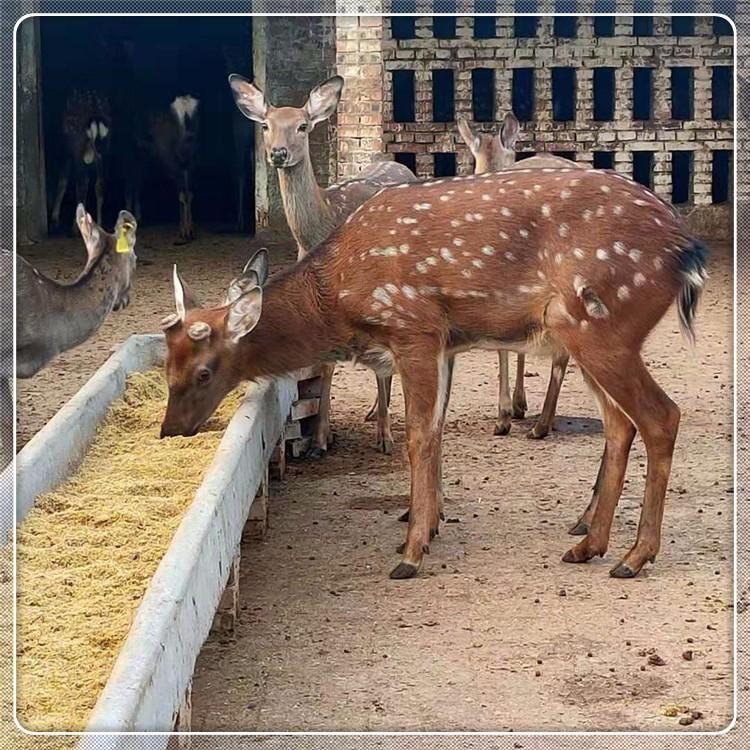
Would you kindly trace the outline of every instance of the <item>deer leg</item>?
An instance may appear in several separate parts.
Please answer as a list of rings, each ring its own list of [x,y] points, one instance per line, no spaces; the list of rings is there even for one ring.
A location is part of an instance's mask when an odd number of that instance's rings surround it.
[[[586,536],[566,553],[562,559],[566,562],[585,562],[596,556],[603,556],[607,550],[614,513],[621,494],[630,450],[636,430],[629,418],[622,412],[618,406],[610,401],[600,387],[589,378],[585,378],[597,400],[603,417],[605,438],[605,451],[597,478],[595,494],[596,501],[592,512],[590,526],[587,530]]]
[[[401,360],[399,370],[401,374],[406,406],[407,444],[411,469],[411,488],[409,520],[405,543],[402,548],[403,559],[390,573],[391,578],[399,579],[410,578],[417,574],[425,552],[429,552],[429,542],[439,531],[441,492],[440,467],[444,404],[448,376],[446,359],[441,351],[433,364],[422,357],[410,357],[407,361]]]
[[[598,502],[605,463],[607,460],[607,451],[605,442],[605,446],[592,492],[592,497],[587,507],[573,526],[569,529],[568,534],[576,536],[582,536],[588,533],[593,516]]]
[[[391,432],[391,425],[389,405],[390,399],[390,392],[392,380],[391,376],[385,377],[377,377],[377,383],[378,395],[376,403],[377,411],[377,446],[378,450],[387,455],[391,455],[393,448],[393,438]]]
[[[552,428],[556,411],[560,390],[566,371],[569,359],[568,354],[553,358],[551,373],[547,391],[541,415],[527,436],[532,439],[542,439],[548,435]]]
[[[195,237],[192,213],[192,202],[193,196],[192,191],[188,190],[187,192],[186,211],[186,233],[188,241],[192,241]]]
[[[102,213],[104,194],[103,195],[104,187],[104,180],[101,163],[97,163],[95,182],[96,212],[97,210],[97,222],[101,227],[102,223]]]
[[[312,445],[307,454],[308,458],[322,458],[325,454],[331,441],[330,414],[330,399],[332,380],[335,368],[334,365],[325,365],[321,367],[321,392],[319,402],[319,408],[317,417]]]
[[[525,355],[520,352],[517,356],[517,362],[516,379],[514,389],[512,405],[512,417],[515,419],[523,419],[527,409],[527,404],[525,392]]]
[[[56,229],[60,226],[60,213],[63,200],[67,190],[70,168],[70,163],[66,162],[60,174],[58,181],[57,191],[53,205],[51,216],[52,227]]]
[[[498,404],[498,417],[494,431],[494,435],[507,435],[511,428],[511,403],[509,383],[509,355],[507,351],[502,350],[498,353],[499,359],[499,381]]]

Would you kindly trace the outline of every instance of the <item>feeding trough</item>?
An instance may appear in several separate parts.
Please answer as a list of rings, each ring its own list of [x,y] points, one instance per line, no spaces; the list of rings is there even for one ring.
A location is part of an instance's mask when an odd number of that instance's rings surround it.
[[[250,385],[226,428],[214,456],[141,599],[126,638],[86,725],[87,732],[132,732],[189,729],[190,686],[196,658],[215,621],[221,628],[232,624],[236,606],[240,540],[248,518],[265,527],[268,465],[274,451],[283,453],[285,424],[298,395],[296,377]],[[75,472],[96,437],[97,430],[113,403],[125,392],[128,374],[160,368],[166,351],[163,336],[132,336],[97,372],[69,403],[27,444],[17,457],[17,523],[21,523],[39,496],[51,491]],[[92,736],[83,737],[81,747],[117,747],[120,741],[116,735]],[[168,735],[154,735],[155,746],[166,747]]]

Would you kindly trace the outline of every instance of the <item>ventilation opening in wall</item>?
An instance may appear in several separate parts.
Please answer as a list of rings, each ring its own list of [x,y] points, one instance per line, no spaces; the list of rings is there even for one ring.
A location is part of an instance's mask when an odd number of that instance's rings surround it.
[[[633,36],[653,36],[653,17],[647,16],[635,16],[633,19]]]
[[[593,153],[593,167],[600,169],[614,169],[614,153],[605,151],[597,151]]]
[[[553,120],[560,122],[571,121],[575,119],[576,77],[576,72],[574,68],[566,67],[552,68],[552,90]]]
[[[633,118],[636,120],[649,120],[652,118],[653,86],[653,68],[633,68]]]
[[[693,153],[690,151],[672,151],[672,203],[676,205],[689,203],[692,191]]]
[[[610,37],[614,36],[615,17],[611,15],[594,15],[594,35],[600,37]],[[593,10],[595,14],[612,13],[616,11],[616,3],[612,0],[595,0]]]
[[[693,36],[695,32],[695,21],[693,16],[672,16],[672,36]]]
[[[514,37],[519,38],[535,38],[537,34],[538,18],[534,16],[514,16]]]
[[[553,27],[554,36],[558,38],[575,38],[577,34],[577,18],[574,16],[555,16]]]
[[[731,174],[731,158],[732,152],[728,150],[714,150],[712,153],[712,204],[723,203],[728,201],[730,196]]]
[[[728,66],[714,66],[712,69],[712,119],[719,120],[731,119],[732,115],[732,68]]]
[[[408,168],[416,175],[416,154],[411,152],[399,152],[394,154],[394,158],[395,162],[402,164]]]
[[[490,122],[494,120],[495,90],[495,70],[488,68],[477,68],[472,71],[472,99],[473,119],[477,122]]]
[[[454,100],[455,96],[454,87],[454,71],[451,69],[437,69],[432,71],[432,86],[433,122],[450,122],[454,120]]]
[[[512,110],[519,121],[524,122],[532,120],[534,116],[534,95],[535,85],[533,68],[514,68],[512,72]]]
[[[391,19],[391,33],[393,38],[399,40],[416,38],[416,34],[415,23],[417,19],[413,16],[393,16]],[[393,0],[392,5],[392,12],[397,13],[416,13],[416,0]]]
[[[654,152],[648,151],[633,151],[633,179],[637,182],[649,188],[653,187],[653,176]]]
[[[720,36],[733,36],[734,32],[732,26],[726,19],[714,16],[713,21],[713,34]]]
[[[615,68],[599,67],[594,69],[593,74],[593,117],[595,121],[608,121],[614,119],[615,99]]]
[[[550,153],[555,156],[566,159],[573,162],[577,162],[577,153],[574,151],[562,151],[556,150]]]
[[[493,16],[478,16],[473,19],[473,36],[477,39],[488,39],[496,37],[496,18]],[[476,12],[493,12],[495,9],[495,3],[488,0],[480,0],[474,4]]]
[[[415,122],[415,72],[412,70],[397,70],[393,72],[393,118],[395,122]]]
[[[523,151],[521,152],[516,152],[515,161],[518,162],[532,157],[536,155],[536,151]]]
[[[449,16],[433,16],[433,37],[439,39],[450,39],[456,37],[456,15]],[[442,13],[456,13],[456,4],[455,0],[434,0],[433,5],[433,10]]]
[[[693,119],[694,96],[694,82],[693,69],[688,67],[677,67],[671,69],[671,81],[672,119],[679,120],[689,120]]]
[[[456,176],[456,153],[434,153],[434,176],[439,177]]]

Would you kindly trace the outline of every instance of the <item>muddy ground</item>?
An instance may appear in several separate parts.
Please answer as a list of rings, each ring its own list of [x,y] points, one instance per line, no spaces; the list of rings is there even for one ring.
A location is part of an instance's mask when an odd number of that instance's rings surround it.
[[[711,281],[699,315],[699,347],[691,353],[679,336],[676,315],[671,310],[648,343],[645,355],[654,375],[684,411],[667,503],[662,551],[655,565],[631,582],[608,578],[608,570],[634,541],[645,470],[644,446],[637,438],[607,557],[583,566],[562,564],[559,558],[574,540],[564,532],[588,501],[603,442],[597,411],[574,365],[562,389],[556,431],[544,442],[525,439],[541,404],[550,365],[543,360],[527,359],[528,419],[515,423],[509,437],[493,437],[497,366],[495,354],[480,352],[459,357],[443,449],[447,517],[417,580],[392,581],[387,577],[406,527],[395,519],[405,506],[408,482],[401,393],[396,385],[393,408],[397,451],[389,458],[374,451],[374,426],[362,421],[375,393],[372,373],[346,365],[337,370],[332,397],[337,446],[323,461],[292,463],[284,482],[273,484],[269,534],[263,542],[246,543],[242,549],[241,618],[233,640],[210,639],[201,653],[194,681],[193,728],[199,730],[718,730],[729,724],[732,712],[732,267],[730,244],[712,242]],[[130,308],[111,316],[97,336],[18,388],[19,445],[33,435],[130,333],[157,331],[160,318],[172,309],[170,266],[176,260],[189,283],[208,300],[214,300],[260,240],[204,232],[192,246],[173,247],[171,230],[142,230],[139,240],[140,265]],[[68,279],[84,259],[81,241],[57,238],[21,251],[47,273]],[[683,728],[667,708],[673,704],[702,712],[703,717]],[[290,242],[272,245],[274,269],[296,256]]]

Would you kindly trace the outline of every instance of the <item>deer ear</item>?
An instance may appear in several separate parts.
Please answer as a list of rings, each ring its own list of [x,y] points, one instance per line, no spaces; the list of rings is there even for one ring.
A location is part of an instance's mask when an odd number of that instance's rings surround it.
[[[503,147],[509,150],[514,150],[516,142],[520,134],[520,125],[518,120],[515,115],[509,112],[505,116],[499,135],[500,140]]]
[[[463,118],[459,118],[458,123],[458,129],[462,138],[473,154],[477,154],[481,143],[480,139],[473,131],[467,120]]]
[[[258,278],[258,285],[263,286],[266,282],[268,277],[269,267],[268,253],[266,248],[260,248],[246,264],[243,270],[243,274],[249,273],[250,271],[254,271]]]
[[[259,89],[251,82],[238,74],[231,74],[228,80],[236,104],[241,113],[249,119],[258,122],[263,122],[266,118],[268,110],[268,106],[263,92]]]
[[[336,75],[311,90],[307,101],[304,107],[313,127],[318,123],[330,117],[335,111],[341,95],[344,84],[344,79],[340,76]]]
[[[178,315],[183,322],[188,311],[202,306],[196,295],[191,291],[178,272],[176,263],[173,267],[173,279],[176,309]]]
[[[255,286],[237,299],[229,306],[226,321],[226,332],[231,342],[235,344],[256,327],[260,319],[262,308],[262,290],[260,286]]]
[[[98,226],[93,220],[90,214],[87,213],[83,205],[79,203],[76,210],[76,222],[78,226],[85,244],[90,263],[97,257],[99,246],[100,234],[100,230]]]
[[[120,253],[127,253],[132,251],[135,245],[137,222],[134,216],[126,210],[123,210],[119,213],[114,232],[116,239],[116,251]]]

